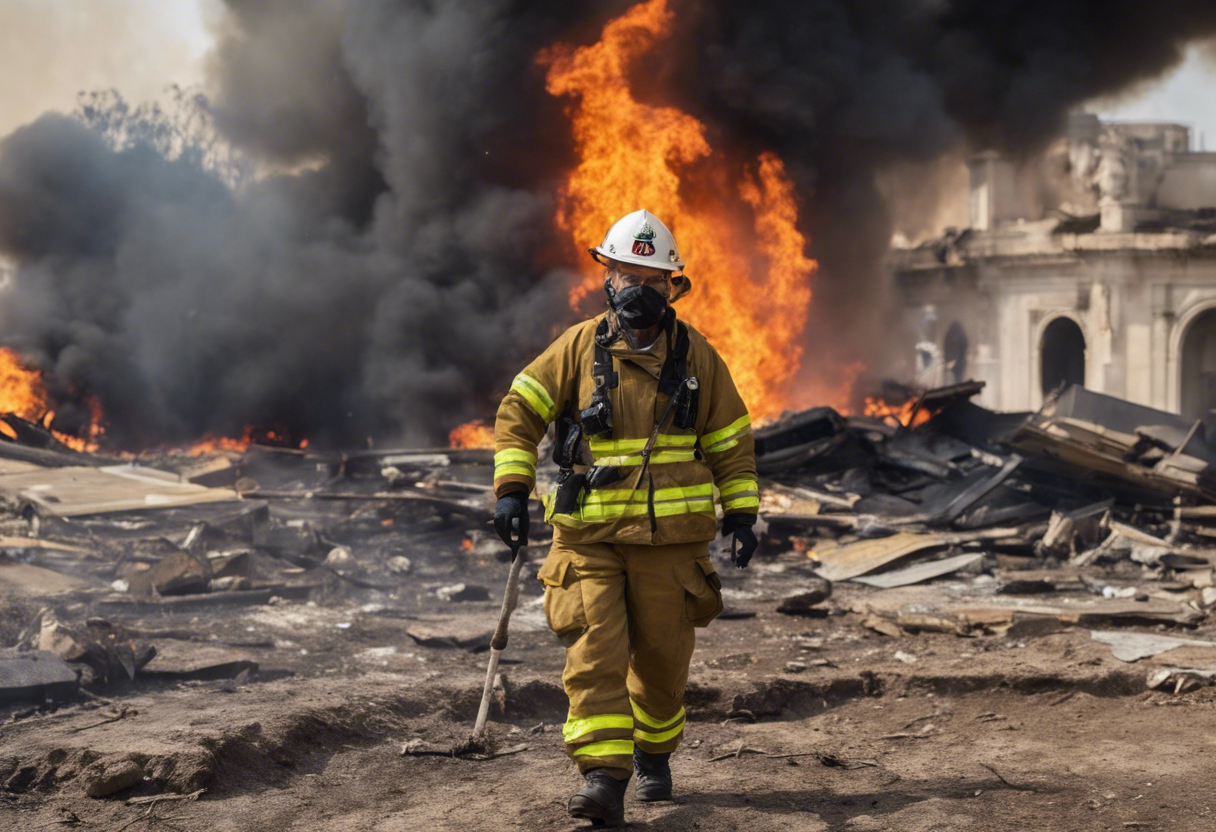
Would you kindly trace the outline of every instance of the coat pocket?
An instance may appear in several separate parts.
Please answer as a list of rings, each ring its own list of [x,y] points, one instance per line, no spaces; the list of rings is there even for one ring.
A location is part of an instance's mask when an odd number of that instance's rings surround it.
[[[709,558],[703,557],[677,566],[677,576],[685,591],[685,619],[695,627],[705,627],[723,611],[723,605],[720,580]]]
[[[548,624],[563,645],[570,648],[588,628],[581,583],[572,565],[570,555],[566,553],[548,556],[537,575],[545,587],[544,608]]]

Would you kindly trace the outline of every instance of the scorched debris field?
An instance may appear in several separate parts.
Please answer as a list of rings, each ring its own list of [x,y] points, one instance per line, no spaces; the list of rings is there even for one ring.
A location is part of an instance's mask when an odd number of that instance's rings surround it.
[[[749,571],[722,569],[728,610],[701,635],[688,694],[692,728],[673,761],[678,797],[672,804],[630,804],[635,828],[719,830],[1210,829],[1216,629],[1210,618],[1216,513],[1203,435],[1171,416],[1074,388],[1035,414],[997,415],[969,402],[976,385],[924,393],[904,407],[904,419],[844,416],[825,408],[787,416],[759,432],[765,547]],[[253,446],[242,452],[119,460],[70,451],[33,425],[9,419],[20,439],[0,442],[0,493],[9,511],[3,524],[0,770],[0,824],[13,829],[447,829],[574,828],[563,805],[578,779],[562,753],[562,652],[545,626],[538,582],[527,579],[493,701],[491,753],[473,758],[448,754],[471,730],[506,567],[505,549],[488,528],[490,452],[471,448],[324,453]],[[539,538],[527,550],[533,575],[548,542]]]

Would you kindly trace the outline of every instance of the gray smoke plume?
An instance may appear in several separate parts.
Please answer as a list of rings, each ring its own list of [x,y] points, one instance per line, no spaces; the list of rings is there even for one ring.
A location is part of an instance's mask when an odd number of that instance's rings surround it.
[[[166,143],[130,130],[120,142],[77,120],[49,114],[0,141],[0,251],[19,264],[14,284],[0,309],[0,336],[46,370],[66,428],[83,416],[86,393],[103,402],[115,442],[134,447],[256,427],[335,445],[367,437],[432,443],[457,422],[490,413],[515,370],[570,320],[564,294],[573,265],[553,221],[555,188],[574,161],[563,103],[547,95],[535,53],[557,41],[587,43],[631,2],[572,4],[546,0],[226,0],[228,20],[210,66],[212,95],[201,105],[224,143],[271,175],[228,182],[197,143]],[[709,124],[716,141],[734,151],[777,150],[807,197],[804,222],[820,265],[810,357],[866,358],[861,345],[825,322],[845,320],[864,331],[884,309],[856,289],[860,280],[880,294],[891,219],[876,179],[891,164],[927,162],[969,144],[1028,154],[1056,133],[1070,106],[1161,72],[1177,61],[1186,40],[1216,33],[1216,6],[1207,1],[1140,4],[1021,0],[752,0],[672,0],[679,16],[673,40],[645,63],[639,94],[681,106]],[[89,125],[113,123],[96,111]]]

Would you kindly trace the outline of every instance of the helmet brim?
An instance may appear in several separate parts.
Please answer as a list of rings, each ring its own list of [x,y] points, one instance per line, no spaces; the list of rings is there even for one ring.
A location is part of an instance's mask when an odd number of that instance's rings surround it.
[[[685,265],[682,260],[672,261],[663,261],[631,254],[609,253],[601,245],[589,250],[592,256],[598,263],[605,266],[610,265],[599,258],[603,257],[606,260],[632,264],[669,272],[675,272],[682,271]]]

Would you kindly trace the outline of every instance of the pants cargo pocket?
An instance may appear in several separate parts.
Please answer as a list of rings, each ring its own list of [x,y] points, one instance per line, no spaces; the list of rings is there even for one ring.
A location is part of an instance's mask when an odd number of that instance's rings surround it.
[[[695,627],[705,627],[722,612],[723,606],[720,580],[709,558],[703,557],[677,566],[677,576],[685,591],[685,618]]]
[[[539,571],[538,576],[545,586],[544,607],[548,624],[563,645],[569,647],[582,636],[588,627],[581,584],[572,566],[569,555],[547,558]]]

